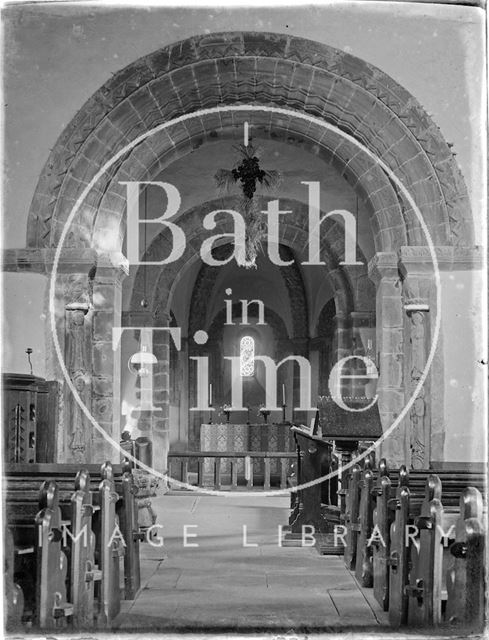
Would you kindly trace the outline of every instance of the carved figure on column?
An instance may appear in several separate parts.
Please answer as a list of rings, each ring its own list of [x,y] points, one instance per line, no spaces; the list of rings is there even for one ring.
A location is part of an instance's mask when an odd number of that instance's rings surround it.
[[[74,276],[69,283],[69,292],[67,298],[73,301],[66,305],[66,314],[68,333],[68,354],[67,361],[70,378],[81,400],[85,405],[89,407],[90,375],[87,365],[85,352],[86,348],[85,341],[85,318],[90,308],[90,294],[86,276]],[[71,456],[76,463],[86,462],[87,456],[87,444],[86,421],[82,410],[75,398],[71,396],[69,402],[69,422],[71,434],[71,439],[69,445]]]
[[[425,466],[425,425],[426,413],[425,390],[423,386],[420,391],[413,404],[410,411],[411,431],[410,437],[411,457],[411,466],[414,468],[423,468]],[[426,362],[425,343],[425,322],[424,313],[420,311],[416,311],[409,314],[411,323],[411,355],[410,390],[412,394],[415,390],[421,377]]]

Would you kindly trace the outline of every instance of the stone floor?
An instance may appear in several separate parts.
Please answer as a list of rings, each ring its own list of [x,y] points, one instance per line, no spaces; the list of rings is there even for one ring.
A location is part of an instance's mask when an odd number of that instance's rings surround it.
[[[115,625],[121,633],[134,631],[199,632],[248,632],[265,631],[283,634],[336,631],[362,629],[365,633],[386,630],[386,617],[368,590],[361,591],[352,574],[345,569],[341,558],[320,556],[315,548],[280,547],[278,543],[278,526],[287,522],[289,498],[279,497],[242,496],[233,493],[223,497],[186,493],[166,496],[153,500],[165,546],[153,547],[146,543],[142,545],[142,590],[133,602],[126,601]],[[199,545],[184,547],[184,525],[188,531],[187,544]],[[246,526],[246,540],[242,535]]]

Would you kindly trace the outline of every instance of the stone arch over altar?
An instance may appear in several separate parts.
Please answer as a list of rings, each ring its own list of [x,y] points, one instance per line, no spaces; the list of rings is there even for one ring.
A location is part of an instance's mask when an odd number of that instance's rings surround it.
[[[341,224],[325,225],[324,283],[305,278],[306,285],[298,286],[297,273],[304,273],[300,258],[308,239],[303,223],[308,198],[305,187],[288,187],[284,199],[295,211],[296,220],[282,226],[280,241],[296,259],[295,267],[281,275],[291,308],[292,338],[297,338],[304,353],[316,352],[323,333],[319,324],[323,307],[334,300],[334,329],[329,337],[334,358],[364,350],[365,329],[374,329],[375,355],[379,370],[379,409],[384,429],[397,417],[414,386],[430,349],[436,303],[431,260],[422,228],[402,193],[369,154],[340,135],[346,133],[384,162],[412,195],[431,234],[442,272],[478,268],[481,259],[473,242],[473,226],[466,186],[454,158],[438,127],[411,94],[380,70],[354,56],[319,43],[280,34],[231,32],[197,36],[164,48],[134,62],[114,76],[89,99],[58,139],[39,179],[29,215],[27,241],[31,263],[49,265],[73,204],[103,165],[127,145],[156,126],[202,109],[236,105],[276,106],[315,116],[336,127],[335,131],[297,118],[256,111],[209,113],[176,124],[144,140],[119,158],[91,189],[67,235],[56,283],[60,297],[73,303],[88,301],[92,306],[87,314],[59,306],[58,330],[62,346],[69,354],[71,341],[80,339],[79,320],[84,328],[85,364],[91,381],[83,396],[97,422],[116,440],[120,436],[123,356],[112,350],[112,326],[164,327],[185,317],[186,305],[175,287],[190,283],[191,275],[197,276],[199,216],[217,206],[214,186],[202,184],[198,193],[188,193],[176,220],[185,229],[189,247],[182,264],[160,269],[139,268],[125,272],[125,181],[155,181],[197,158],[213,158],[240,137],[245,120],[252,126],[253,138],[297,169],[294,158],[311,158],[337,186],[339,182],[364,222],[359,226],[358,247],[362,267],[341,266]],[[408,461],[415,466],[426,466],[438,448],[443,452],[447,426],[443,384],[431,385],[431,379],[445,380],[443,336],[424,389],[408,418],[383,447],[383,454],[395,464]],[[168,452],[171,421],[186,414],[182,406],[172,408],[169,379],[170,357],[168,334],[155,332],[152,346],[159,363],[154,370],[156,414],[148,417],[156,447]],[[119,455],[79,416],[85,440],[84,456],[94,462]],[[165,234],[153,233],[141,254],[158,256],[165,248]],[[61,434],[61,458],[73,460],[73,433]],[[73,398],[66,392],[66,412],[73,406]],[[156,461],[161,471],[167,470],[163,455]],[[140,306],[141,294],[148,295],[148,306]],[[189,430],[178,428],[179,438],[188,436]],[[206,290],[204,273],[199,295]],[[60,375],[53,362],[53,375]]]

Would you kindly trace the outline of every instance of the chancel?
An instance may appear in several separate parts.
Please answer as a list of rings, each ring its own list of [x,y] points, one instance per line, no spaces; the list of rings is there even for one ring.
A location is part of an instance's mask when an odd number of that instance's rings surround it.
[[[433,636],[437,625],[461,636],[479,632],[484,624],[485,574],[486,379],[484,233],[484,19],[478,7],[423,3],[312,3],[312,7],[125,7],[61,3],[5,7],[5,152],[8,165],[4,223],[3,493],[5,626],[14,634],[35,633],[268,633],[281,637],[337,631],[391,633],[400,627],[417,625]]]

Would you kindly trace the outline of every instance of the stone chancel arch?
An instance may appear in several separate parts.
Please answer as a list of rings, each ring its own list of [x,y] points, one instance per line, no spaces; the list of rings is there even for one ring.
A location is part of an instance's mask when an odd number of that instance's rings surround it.
[[[385,632],[411,626],[473,631],[483,620],[483,535],[487,376],[484,213],[483,80],[485,13],[476,1],[312,3],[306,7],[156,6],[62,3],[36,8],[33,2],[6,9],[6,160],[4,280],[5,306],[4,372],[5,581],[6,629],[148,632],[251,633],[265,629],[286,638],[343,629]],[[419,531],[404,530],[414,512]]]
[[[454,257],[472,251],[473,227],[467,190],[452,153],[439,130],[414,97],[385,73],[364,61],[326,45],[282,34],[232,32],[193,37],[145,56],[116,74],[88,100],[58,139],[39,179],[28,219],[27,247],[44,249],[56,247],[73,205],[96,174],[121,150],[128,148],[94,184],[68,231],[64,250],[71,252],[91,248],[99,276],[105,259],[118,265],[126,233],[126,190],[123,182],[159,180],[167,168],[201,148],[211,152],[216,141],[236,141],[246,120],[252,126],[254,139],[300,149],[333,168],[346,181],[366,209],[374,254],[365,256],[363,268],[340,265],[341,225],[324,225],[323,246],[328,282],[336,302],[336,352],[349,353],[351,336],[376,314],[376,345],[381,367],[379,408],[385,426],[399,414],[409,389],[406,354],[410,328],[402,308],[406,300],[404,281],[434,308],[434,297],[427,272],[426,238],[413,211],[391,176],[395,176],[413,198],[447,268]],[[165,326],[171,311],[172,290],[188,266],[197,259],[200,233],[194,224],[213,203],[209,193],[203,196],[199,207],[180,211],[175,221],[188,231],[188,250],[179,262],[160,269],[140,269],[131,285],[128,325]],[[295,218],[282,226],[280,241],[298,255],[304,252],[308,212],[302,203]],[[385,452],[395,464],[409,457],[405,444],[409,439],[402,430]],[[104,335],[93,359],[95,368],[101,362],[99,379],[109,378],[110,356],[98,357],[109,341]],[[145,257],[162,256],[169,241],[163,232],[153,238]],[[165,362],[156,375],[164,382],[159,387],[160,402],[167,405],[167,367]],[[295,314],[295,334],[306,334],[308,321]],[[103,280],[104,303],[120,299]],[[137,305],[146,286],[151,299],[147,309]],[[164,411],[158,419],[160,431],[167,430],[169,415]],[[443,419],[442,405],[429,415],[439,424]],[[120,321],[120,305],[111,306],[114,322]],[[292,287],[297,274],[284,271],[284,277]],[[157,347],[164,360],[169,346],[163,341]],[[271,112],[268,107],[287,109],[288,114]],[[154,128],[166,124],[170,126],[150,136]],[[302,119],[298,114],[314,116],[315,122]],[[106,311],[101,308],[94,311],[101,320]],[[440,355],[437,376],[444,369]],[[85,272],[83,261],[74,271]],[[382,161],[388,171],[381,168],[375,159]]]
[[[353,136],[384,161],[412,193],[436,241],[444,245],[470,244],[472,236],[469,200],[463,180],[449,148],[438,129],[413,96],[380,70],[357,58],[322,44],[279,34],[233,32],[194,37],[151,54],[137,61],[117,74],[92,96],[64,131],[52,151],[39,180],[29,215],[27,246],[55,246],[63,224],[76,198],[104,163],[131,141],[157,125],[198,109],[234,104],[267,104],[296,109],[321,118]],[[236,120],[216,114],[205,122],[183,123],[164,136],[156,153],[152,140],[145,140],[133,151],[135,161],[147,168],[149,163],[162,163],[166,154],[184,154]],[[112,229],[114,219],[120,219],[124,206],[120,190],[109,189],[110,176],[103,176],[84,208],[83,219],[75,223],[74,243],[89,243],[95,219],[100,229]],[[329,140],[323,131],[312,138],[318,146],[328,146],[332,161],[370,199],[393,186],[372,180],[370,167],[361,162],[361,154],[345,140]],[[286,138],[314,134],[306,123],[282,122]],[[389,229],[389,210],[384,211],[384,226]],[[403,217],[409,218],[409,209],[400,202]],[[113,174],[120,168],[114,165],[108,173]],[[119,179],[128,171],[121,170]]]

